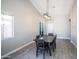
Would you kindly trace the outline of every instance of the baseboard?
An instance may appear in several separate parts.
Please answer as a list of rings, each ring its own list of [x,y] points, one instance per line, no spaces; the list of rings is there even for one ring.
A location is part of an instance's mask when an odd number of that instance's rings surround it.
[[[71,39],[71,43],[77,48],[77,46]]]
[[[18,51],[31,44],[35,42],[33,41],[32,41],[28,43],[24,45],[23,45],[20,47],[14,50],[10,51],[11,52],[4,54],[6,55],[1,56],[1,58],[7,57],[12,54]]]
[[[57,37],[57,39],[66,39],[70,40],[70,38],[68,37]]]

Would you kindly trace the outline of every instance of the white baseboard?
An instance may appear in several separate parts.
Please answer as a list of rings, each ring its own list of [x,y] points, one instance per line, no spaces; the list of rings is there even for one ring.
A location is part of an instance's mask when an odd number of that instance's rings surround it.
[[[12,54],[18,51],[31,44],[35,42],[33,41],[32,41],[28,43],[24,45],[23,45],[20,47],[16,49],[11,51],[9,53],[5,53],[7,54],[1,56],[1,58],[7,57]]]
[[[66,39],[70,40],[70,38],[68,37],[57,37],[57,39]]]
[[[71,39],[71,43],[77,48],[77,46]]]

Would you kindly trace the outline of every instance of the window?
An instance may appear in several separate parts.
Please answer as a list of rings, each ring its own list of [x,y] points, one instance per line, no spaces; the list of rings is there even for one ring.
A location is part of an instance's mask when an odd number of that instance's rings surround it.
[[[49,33],[53,33],[54,31],[53,25],[54,25],[52,21],[48,21],[47,24],[47,35]]]
[[[1,39],[11,38],[14,37],[14,17],[12,16],[1,14],[1,36],[2,38]]]

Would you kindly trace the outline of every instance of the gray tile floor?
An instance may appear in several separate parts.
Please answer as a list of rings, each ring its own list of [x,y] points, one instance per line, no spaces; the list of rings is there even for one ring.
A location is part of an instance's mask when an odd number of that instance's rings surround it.
[[[77,59],[77,51],[75,47],[71,44],[69,40],[64,40],[60,39],[62,40],[57,40],[57,47],[55,52],[53,53],[52,51],[52,56],[49,56],[49,55],[46,51],[45,55],[45,59]],[[13,55],[11,55],[11,57],[5,59],[43,59],[43,57],[42,53],[39,53],[38,57],[36,57],[36,51],[35,44],[33,44],[27,48],[22,49],[24,50],[19,51]]]

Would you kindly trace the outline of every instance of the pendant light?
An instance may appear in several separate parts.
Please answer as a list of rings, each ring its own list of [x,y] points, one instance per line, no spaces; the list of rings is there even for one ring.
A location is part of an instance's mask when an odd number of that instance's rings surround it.
[[[49,0],[46,0],[46,5],[47,3],[46,9],[46,13],[43,14],[43,17],[48,20],[50,20],[51,16],[49,16]]]

